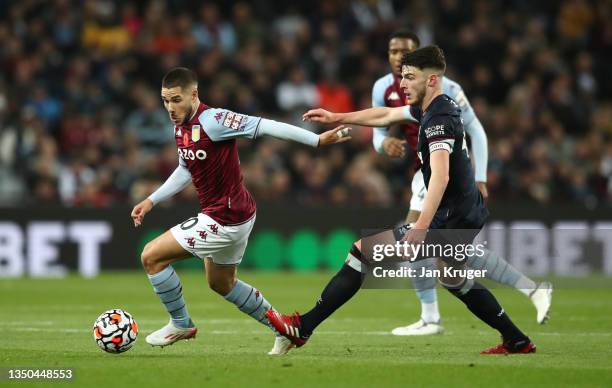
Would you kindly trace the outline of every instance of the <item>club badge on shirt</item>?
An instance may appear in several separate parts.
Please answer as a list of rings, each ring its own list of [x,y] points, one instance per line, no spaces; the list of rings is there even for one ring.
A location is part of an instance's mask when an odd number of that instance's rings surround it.
[[[192,127],[191,138],[192,142],[196,142],[200,140],[200,125],[193,125]]]

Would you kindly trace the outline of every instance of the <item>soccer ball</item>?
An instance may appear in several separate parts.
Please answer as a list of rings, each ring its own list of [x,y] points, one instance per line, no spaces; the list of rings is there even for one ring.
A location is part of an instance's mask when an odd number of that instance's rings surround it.
[[[134,344],[137,338],[138,330],[137,324],[130,314],[120,309],[112,309],[101,314],[94,323],[93,328],[93,333],[94,339],[99,347],[106,352],[111,353],[121,353],[130,349]]]

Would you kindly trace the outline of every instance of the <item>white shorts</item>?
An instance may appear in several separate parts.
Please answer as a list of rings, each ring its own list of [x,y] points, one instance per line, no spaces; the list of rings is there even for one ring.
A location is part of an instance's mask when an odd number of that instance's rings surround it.
[[[423,208],[423,205],[426,192],[426,188],[424,182],[423,175],[421,169],[420,169],[415,172],[412,181],[411,186],[412,196],[410,202],[410,211],[416,211],[421,212]]]
[[[195,217],[193,217],[171,228],[170,230],[173,236],[180,245],[187,251],[197,257],[203,259],[209,256],[215,264],[230,265],[236,265],[240,263],[243,257],[247,244],[249,236],[253,228],[255,221],[255,215],[250,219],[242,224],[223,226],[218,223],[206,214],[200,213]]]

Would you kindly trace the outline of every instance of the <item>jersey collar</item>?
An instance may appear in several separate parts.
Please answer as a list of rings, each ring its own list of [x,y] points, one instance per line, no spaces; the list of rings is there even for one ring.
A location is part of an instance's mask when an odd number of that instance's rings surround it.
[[[198,120],[200,115],[204,110],[208,108],[208,106],[201,102],[200,103],[197,110],[193,113],[187,124],[188,125],[198,124]]]

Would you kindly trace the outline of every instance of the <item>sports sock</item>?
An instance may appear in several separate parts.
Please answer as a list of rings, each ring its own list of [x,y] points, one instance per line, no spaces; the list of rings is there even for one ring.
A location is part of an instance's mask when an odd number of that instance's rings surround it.
[[[522,274],[521,275],[517,281],[514,285],[514,287],[528,297],[532,297],[531,296],[537,287],[537,285],[534,281]]]
[[[340,270],[328,283],[314,307],[309,311],[301,316],[301,333],[304,338],[308,337],[316,327],[331,315],[335,311],[354,296],[361,287],[364,278],[363,274],[358,271],[345,264]],[[354,245],[349,255],[358,258],[361,254]]]
[[[470,268],[480,270],[486,270],[486,278],[493,280],[499,283],[504,284],[517,289],[527,296],[537,287],[536,283],[531,280],[494,252],[486,249],[483,256],[474,255],[467,258],[467,263]]]
[[[182,286],[179,278],[172,266],[168,266],[164,270],[152,275],[148,275],[149,280],[158,296],[168,312],[174,325],[181,328],[186,328],[192,326],[191,322],[182,293]]]
[[[528,337],[517,328],[510,319],[491,292],[483,286],[475,282],[471,288],[465,284],[461,289],[455,288],[448,290],[463,302],[474,315],[487,324],[500,332],[505,342],[511,346],[515,346],[515,344],[528,340]]]
[[[421,318],[424,322],[429,323],[439,323],[441,319],[438,304],[437,299],[431,303],[426,303],[421,300]],[[429,290],[426,292],[432,292],[436,295],[436,288]]]
[[[412,278],[413,285],[415,288],[416,293],[421,303],[421,319],[427,323],[436,323],[440,321],[440,315],[437,301],[436,278],[434,277],[421,276]],[[410,263],[410,267],[416,270],[420,274],[423,268],[430,270],[435,269],[435,263],[434,259],[426,259]]]
[[[266,316],[267,311],[273,307],[271,305],[259,291],[250,285],[240,280],[237,280],[236,284],[224,298],[228,301],[236,305],[239,310],[250,316],[254,319],[270,328],[273,332],[278,333],[270,324]]]

